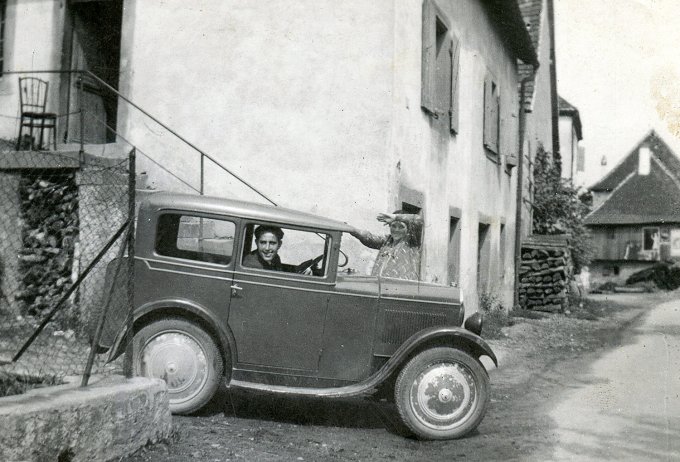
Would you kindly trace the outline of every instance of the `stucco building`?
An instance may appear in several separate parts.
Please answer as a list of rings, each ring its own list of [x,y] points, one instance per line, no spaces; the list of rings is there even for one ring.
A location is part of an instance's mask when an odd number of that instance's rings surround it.
[[[113,1],[5,0],[4,70],[88,69],[279,204],[339,219],[376,232],[385,231],[375,220],[376,213],[396,209],[423,210],[425,221],[422,279],[461,285],[468,309],[475,310],[480,293],[495,293],[506,307],[512,305],[517,168],[520,150],[519,64],[535,66],[539,61],[516,0],[359,0],[337,1],[137,0]],[[95,81],[80,82],[74,74],[51,74],[49,107],[59,114],[58,141],[85,140],[93,152],[113,156],[127,142],[139,148],[140,170],[146,170],[150,186],[160,189],[188,190],[202,184],[205,193],[251,200],[263,200],[210,161],[200,162],[200,155]],[[16,74],[0,78],[0,106],[9,116],[17,113]],[[350,237],[345,244],[353,267],[366,272],[374,255]],[[0,137],[16,137],[15,120],[0,119]],[[543,123],[546,102],[535,98],[533,117],[537,126]],[[87,110],[82,132],[73,114],[81,106]],[[536,89],[545,85],[544,76],[537,76]]]
[[[579,110],[565,99],[559,96],[559,126],[560,150],[562,161],[562,178],[571,180],[575,186],[583,186],[585,182],[584,176],[585,166],[585,148],[579,143],[583,140],[582,125]]]
[[[537,69],[529,63],[520,63],[519,69],[522,86],[520,90],[524,112],[524,128],[522,136],[523,151],[521,207],[522,217],[521,221],[522,227],[521,234],[522,238],[533,233],[532,225],[533,215],[532,211],[534,194],[533,181],[533,162],[538,152],[542,150],[552,154],[554,143],[554,126],[553,122],[556,95],[552,85],[556,79],[554,66],[550,65],[551,55],[554,51],[554,30],[553,19],[550,13],[549,0],[520,0],[519,4],[527,29],[530,34],[540,65]]]

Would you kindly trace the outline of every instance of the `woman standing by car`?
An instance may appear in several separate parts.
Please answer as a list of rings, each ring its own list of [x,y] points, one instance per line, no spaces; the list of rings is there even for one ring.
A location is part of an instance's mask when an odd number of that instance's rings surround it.
[[[379,250],[371,275],[401,279],[420,280],[421,242],[423,220],[421,214],[407,214],[400,209],[391,214],[381,213],[377,215],[377,220],[390,226],[390,235],[379,236],[365,230],[356,229],[351,234],[367,247]]]

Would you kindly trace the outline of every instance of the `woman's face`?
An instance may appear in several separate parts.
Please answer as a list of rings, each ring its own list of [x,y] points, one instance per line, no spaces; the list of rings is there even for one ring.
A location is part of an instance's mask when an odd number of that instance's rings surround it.
[[[406,238],[407,234],[407,225],[400,221],[395,221],[390,222],[390,232],[391,236],[396,243]]]

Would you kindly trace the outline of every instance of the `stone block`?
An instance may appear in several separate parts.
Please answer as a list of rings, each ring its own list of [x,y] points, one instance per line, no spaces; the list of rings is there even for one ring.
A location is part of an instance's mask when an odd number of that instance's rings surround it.
[[[166,384],[162,380],[142,378],[127,379],[115,376],[84,388],[76,387],[76,384],[36,389],[21,395],[0,398],[0,461],[58,460],[81,461],[99,461],[116,460],[132,453],[149,442],[153,443],[169,438],[172,429]]]

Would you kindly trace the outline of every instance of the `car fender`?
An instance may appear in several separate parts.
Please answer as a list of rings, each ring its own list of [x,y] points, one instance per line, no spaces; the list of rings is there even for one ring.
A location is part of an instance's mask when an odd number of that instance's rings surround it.
[[[190,319],[198,317],[203,322],[209,326],[218,336],[217,340],[223,352],[228,350],[231,357],[227,358],[233,365],[234,357],[236,353],[234,337],[228,327],[223,327],[222,324],[211,312],[201,305],[190,300],[173,298],[174,299],[162,299],[147,303],[135,309],[133,322],[136,323],[141,319],[155,313],[159,314],[165,312],[169,315],[183,315]],[[127,336],[127,325],[124,325],[116,336],[115,341],[109,352],[108,363],[124,352],[124,340]]]
[[[475,357],[488,356],[497,367],[498,361],[490,346],[479,336],[461,327],[451,327],[434,327],[422,330],[413,335],[404,342],[376,374],[379,381],[383,381],[399,368],[412,356],[413,352],[428,344],[435,346],[448,345],[465,349]]]

